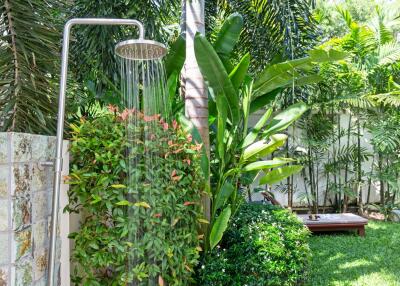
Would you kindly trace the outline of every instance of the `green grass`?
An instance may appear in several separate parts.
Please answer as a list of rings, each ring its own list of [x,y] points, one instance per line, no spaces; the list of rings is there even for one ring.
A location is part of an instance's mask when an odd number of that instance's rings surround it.
[[[370,221],[366,229],[366,237],[362,238],[351,234],[323,235],[315,235],[310,240],[310,245],[313,255],[311,266],[310,281],[307,285],[314,286],[320,285],[327,286],[400,286],[400,224]]]

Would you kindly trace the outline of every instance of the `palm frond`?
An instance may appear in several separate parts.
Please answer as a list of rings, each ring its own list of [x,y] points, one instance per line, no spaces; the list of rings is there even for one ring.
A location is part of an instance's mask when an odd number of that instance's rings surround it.
[[[378,104],[382,104],[386,106],[399,107],[400,107],[400,91],[393,91],[391,92],[379,94],[369,95],[365,95],[364,98],[377,103]]]
[[[57,16],[61,7],[61,1],[47,1],[3,0],[0,5],[0,130],[48,134],[55,134],[56,97],[57,77],[59,71],[59,47],[60,31]]]
[[[119,83],[119,67],[117,58],[114,52],[114,47],[117,42],[137,36],[137,29],[131,27],[94,25],[92,26],[81,26],[74,28],[75,41],[71,46],[72,70],[81,83],[89,78],[96,83],[97,98],[101,98],[110,88],[101,75],[104,74],[110,81]],[[165,43],[178,35],[170,35],[170,25],[179,23],[181,0],[175,0],[170,1],[164,0],[143,0],[109,1],[75,0],[71,5],[69,13],[71,17],[86,17],[90,16],[95,17],[123,18],[138,19],[144,24],[146,32],[146,38],[153,39]]]
[[[319,103],[315,103],[314,102],[313,107],[317,108],[321,106],[330,106],[328,105],[343,103],[356,108],[361,108],[366,109],[374,106],[375,104],[374,100],[368,97],[361,97],[357,95],[350,95],[346,96],[341,96],[334,98],[334,99]]]
[[[313,0],[298,0],[294,1],[288,0],[218,0],[221,11],[227,14],[234,12],[240,13],[244,19],[244,30],[242,34],[240,45],[246,51],[251,53],[255,70],[261,70],[269,62],[275,58],[291,59],[304,56],[306,51],[313,45],[318,35],[318,30],[316,26],[316,22],[312,14],[312,9],[315,4]]]
[[[392,41],[381,46],[379,52],[378,59],[378,63],[381,65],[391,64],[396,62],[400,60],[400,44],[394,41]]]

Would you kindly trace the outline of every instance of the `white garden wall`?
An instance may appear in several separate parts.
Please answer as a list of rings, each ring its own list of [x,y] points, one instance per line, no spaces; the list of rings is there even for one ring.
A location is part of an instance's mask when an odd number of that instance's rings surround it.
[[[304,196],[305,189],[303,177],[299,174],[294,176],[294,187],[295,191],[293,201],[293,206],[298,207],[306,207],[307,203],[303,200]],[[370,202],[379,202],[379,181],[373,181],[371,185]],[[277,191],[278,186],[273,186],[272,189],[275,197],[282,205],[287,206],[288,202],[287,194]],[[326,187],[326,177],[322,175],[319,178],[319,190],[320,195],[318,204],[323,205],[324,194]],[[364,128],[363,130],[364,136],[362,137],[361,146],[367,148],[372,154],[372,147],[370,143],[371,136]],[[295,146],[302,146],[300,138],[301,134],[301,129],[296,128],[294,134],[290,134],[289,142],[292,144],[294,138],[295,141]],[[254,125],[263,114],[263,110],[252,115],[250,119],[252,125]],[[348,126],[349,114],[341,114],[341,124],[345,129]],[[364,172],[368,172],[371,170],[372,158],[370,160],[363,163],[362,168]],[[365,203],[367,199],[367,190],[368,186],[366,182],[362,185],[362,192],[363,202]],[[252,195],[252,200],[262,200],[262,196],[256,193]],[[356,144],[356,137],[352,137],[351,140]],[[289,132],[292,133],[293,128],[289,128]],[[344,180],[344,174],[342,174],[342,180]],[[252,188],[253,188],[258,184],[253,184]]]

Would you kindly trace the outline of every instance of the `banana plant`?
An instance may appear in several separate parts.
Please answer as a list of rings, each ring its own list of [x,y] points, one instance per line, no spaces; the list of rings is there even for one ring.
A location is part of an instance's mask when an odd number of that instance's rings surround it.
[[[210,171],[211,218],[209,236],[206,240],[206,249],[213,249],[220,241],[232,215],[236,212],[243,199],[237,190],[244,181],[244,177],[251,178],[260,177],[259,183],[272,185],[300,171],[302,166],[295,164],[295,160],[288,158],[273,158],[272,154],[286,143],[287,137],[284,131],[307,110],[307,105],[301,101],[273,116],[273,110],[270,104],[282,90],[294,84],[298,86],[317,82],[321,79],[318,74],[312,73],[313,63],[337,60],[343,59],[346,55],[339,51],[312,50],[307,57],[267,66],[260,74],[253,77],[249,75],[250,55],[246,54],[241,58],[237,65],[233,65],[230,56],[238,40],[243,27],[243,18],[238,14],[231,14],[224,23],[213,44],[200,34],[195,37],[195,53],[198,64],[209,89],[209,113],[211,152]],[[249,129],[250,114],[264,109],[263,114],[254,127]]]

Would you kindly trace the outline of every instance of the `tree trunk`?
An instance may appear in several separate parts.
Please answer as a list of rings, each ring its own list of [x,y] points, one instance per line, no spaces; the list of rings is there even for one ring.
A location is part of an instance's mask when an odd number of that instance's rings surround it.
[[[186,0],[186,13],[186,61],[184,66],[185,86],[185,115],[194,125],[198,129],[209,157],[210,144],[209,143],[208,112],[208,96],[206,87],[200,70],[197,64],[194,49],[194,38],[197,32],[204,34],[205,32],[204,15],[204,0]],[[206,217],[210,218],[210,202],[208,198],[203,198],[203,204]]]
[[[348,181],[349,166],[350,162],[347,161],[345,165],[344,185],[345,186],[344,191],[343,208],[343,212],[346,213],[348,208],[349,201],[349,197],[347,192],[349,191],[351,187]],[[346,144],[347,150],[349,150],[350,143],[351,129],[351,125],[352,115],[350,111],[349,117],[347,133],[347,146]]]
[[[382,209],[385,205],[385,189],[384,184],[385,184],[382,178],[383,162],[383,157],[379,152],[378,154],[378,166],[380,177],[380,190],[379,188],[380,194],[380,202]]]

